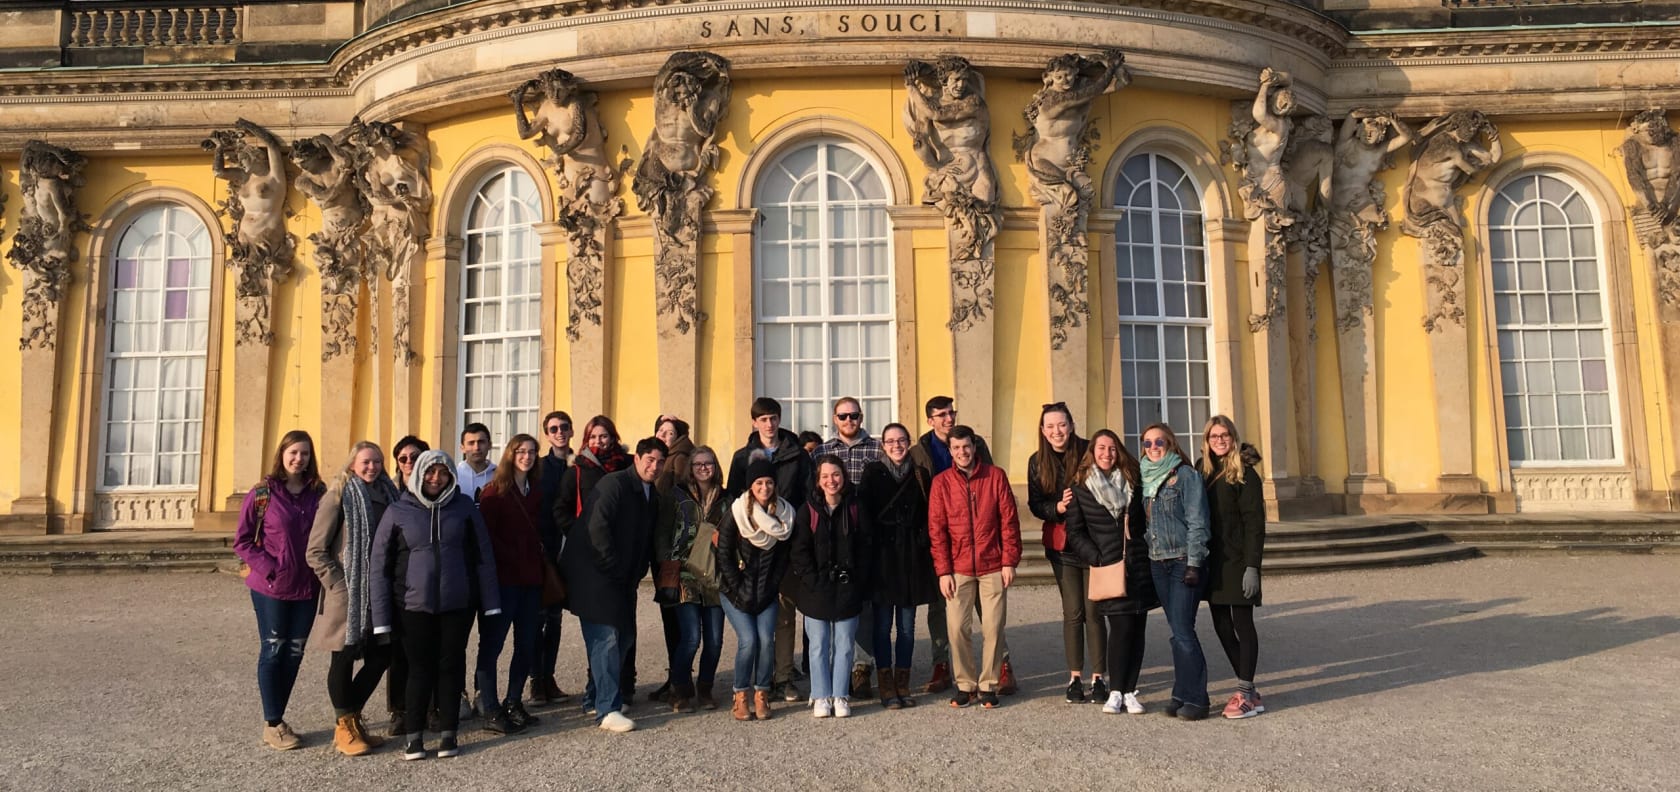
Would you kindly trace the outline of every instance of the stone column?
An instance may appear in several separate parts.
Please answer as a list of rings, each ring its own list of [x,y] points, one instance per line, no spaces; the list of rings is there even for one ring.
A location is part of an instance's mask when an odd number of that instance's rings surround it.
[[[352,397],[359,360],[366,359],[357,342],[357,321],[362,287],[371,274],[365,260],[368,204],[361,187],[348,138],[354,129],[345,129],[335,136],[321,135],[294,141],[291,158],[300,170],[294,184],[315,206],[321,215],[321,228],[308,236],[312,244],[312,258],[320,275],[321,293],[322,368],[319,386],[321,424],[315,437],[317,458],[326,464],[345,458],[353,441],[355,401]]]
[[[1680,135],[1670,126],[1665,109],[1648,109],[1636,115],[1630,122],[1622,148],[1622,159],[1635,200],[1633,210],[1637,236],[1650,258],[1656,302],[1664,389],[1672,405],[1680,391],[1680,193],[1673,180],[1679,176],[1674,169],[1680,166]],[[1667,409],[1669,438],[1674,447],[1671,458],[1680,458],[1680,410]],[[1668,509],[1680,510],[1680,470],[1671,471],[1668,483]]]
[[[432,340],[431,391],[439,395],[430,418],[439,440],[449,445],[447,418],[460,413],[458,385],[459,359],[461,277],[447,277],[451,271],[450,262],[460,261],[464,244],[461,238],[446,234],[437,234],[428,238],[425,245],[425,301],[439,303],[443,306],[441,319],[435,328],[427,328]],[[399,408],[394,392],[391,398],[390,423],[392,440],[411,433],[424,437],[421,415],[405,396]],[[389,383],[374,393],[392,393],[393,388],[406,391],[417,384],[406,378],[409,372],[392,364]],[[434,288],[440,297],[432,297]]]
[[[1291,445],[1295,448],[1294,472],[1297,478],[1297,494],[1303,496],[1324,494],[1323,480],[1317,475],[1316,394],[1317,342],[1315,297],[1318,265],[1311,261],[1309,254],[1291,257],[1300,263],[1290,268],[1287,280],[1288,303],[1287,322],[1290,347],[1290,376],[1293,395],[1292,421],[1294,429]]]

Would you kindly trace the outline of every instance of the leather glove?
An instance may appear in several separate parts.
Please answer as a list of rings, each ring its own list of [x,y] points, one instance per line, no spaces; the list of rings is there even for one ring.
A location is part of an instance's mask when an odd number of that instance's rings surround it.
[[[375,644],[381,646],[389,646],[392,642],[392,634],[388,632],[379,634],[374,637]]]
[[[1187,566],[1184,573],[1183,580],[1184,585],[1193,588],[1198,586],[1200,582],[1200,573],[1199,568],[1191,566]]]
[[[1242,591],[1244,598],[1253,599],[1258,596],[1260,587],[1260,576],[1259,569],[1255,567],[1247,567],[1242,578]]]

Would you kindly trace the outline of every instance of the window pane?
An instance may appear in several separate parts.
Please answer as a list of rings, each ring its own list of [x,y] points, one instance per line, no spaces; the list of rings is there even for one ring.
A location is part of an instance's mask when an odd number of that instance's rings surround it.
[[[471,422],[483,422],[491,432],[493,457],[510,435],[534,425],[539,386],[542,283],[539,243],[532,225],[544,217],[535,183],[523,169],[508,166],[486,178],[467,210],[468,237],[462,260],[461,354],[459,427]]]

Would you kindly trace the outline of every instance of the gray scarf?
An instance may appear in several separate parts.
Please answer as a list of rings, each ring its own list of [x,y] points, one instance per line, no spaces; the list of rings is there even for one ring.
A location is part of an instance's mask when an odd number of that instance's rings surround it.
[[[902,463],[894,463],[890,458],[883,455],[881,460],[895,481],[900,482],[909,474],[913,463],[907,454]]]
[[[1124,522],[1124,515],[1130,503],[1131,497],[1130,487],[1122,471],[1117,466],[1110,474],[1104,474],[1093,464],[1088,473],[1084,483],[1086,487],[1115,520]]]
[[[397,498],[396,488],[387,477],[379,476],[371,485],[354,475],[348,475],[341,489],[341,513],[344,535],[340,561],[346,577],[347,601],[345,646],[360,644],[367,631],[369,579],[368,562],[374,525],[370,510],[371,503],[378,502],[388,505]]]

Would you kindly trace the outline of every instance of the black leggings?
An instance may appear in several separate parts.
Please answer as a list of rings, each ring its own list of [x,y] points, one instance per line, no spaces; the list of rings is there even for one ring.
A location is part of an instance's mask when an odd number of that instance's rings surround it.
[[[1252,605],[1224,605],[1210,604],[1213,626],[1239,681],[1252,683],[1255,676],[1258,657],[1258,643]]]
[[[392,652],[390,644],[383,645],[370,641],[359,651],[337,651],[332,653],[327,678],[328,693],[336,715],[341,716],[352,713],[360,713],[377,686],[389,663]],[[355,670],[356,659],[362,660],[361,669]]]
[[[1107,631],[1107,669],[1111,690],[1127,693],[1136,690],[1144,658],[1146,613],[1105,616]]]
[[[431,704],[439,707],[441,731],[452,732],[457,729],[460,711],[457,702],[461,697],[465,679],[465,653],[474,618],[474,611],[465,609],[438,614],[405,611],[401,614],[403,645],[409,661],[409,676],[405,694],[404,731],[412,735],[424,731]]]

